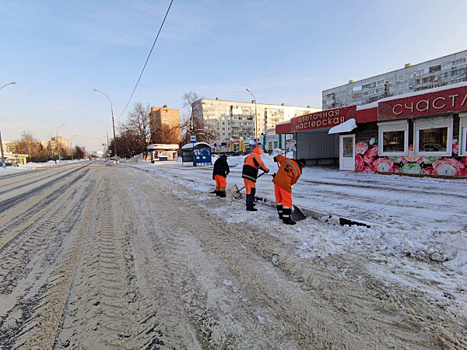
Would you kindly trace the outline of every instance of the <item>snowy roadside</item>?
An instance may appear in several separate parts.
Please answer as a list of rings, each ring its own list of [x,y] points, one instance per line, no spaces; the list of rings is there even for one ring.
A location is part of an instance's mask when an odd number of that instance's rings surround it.
[[[275,212],[274,191],[268,175],[257,181],[258,196],[264,197],[267,202],[258,204],[260,211],[253,215],[244,210],[244,197],[237,201],[228,198],[223,202],[220,198],[218,208],[206,208],[213,214],[235,223],[252,222],[269,228],[289,237],[290,242],[296,246],[296,255],[305,260],[321,261],[323,265],[331,265],[336,257],[353,257],[348,261],[358,261],[364,265],[369,273],[384,281],[390,291],[391,285],[404,285],[420,293],[431,303],[450,310],[457,315],[467,316],[467,224],[467,217],[465,213],[467,180],[458,180],[422,178],[341,172],[327,168],[307,167],[299,181],[294,187],[294,203],[309,213],[324,213],[321,221],[310,218],[292,227],[281,226]],[[165,177],[175,184],[196,190],[199,196],[192,200],[202,206],[214,188],[214,182],[211,177],[212,167],[196,167],[178,162],[133,162],[129,166]],[[241,177],[242,157],[228,157],[231,170],[228,180],[228,188],[234,184],[240,188],[244,186]],[[340,225],[334,220],[326,220],[329,216],[340,217],[366,222],[371,227]],[[273,174],[277,168],[271,156],[263,155],[263,159]],[[348,273],[348,267],[335,271],[344,277],[355,278]]]
[[[88,160],[77,160],[69,161],[71,160],[57,162],[50,160],[51,161],[41,163],[37,163],[31,162],[24,165],[20,165],[16,167],[8,166],[4,168],[0,166],[0,176],[7,174],[11,174],[16,172],[27,171],[43,168],[53,167],[57,166],[75,164],[83,162],[88,162]]]

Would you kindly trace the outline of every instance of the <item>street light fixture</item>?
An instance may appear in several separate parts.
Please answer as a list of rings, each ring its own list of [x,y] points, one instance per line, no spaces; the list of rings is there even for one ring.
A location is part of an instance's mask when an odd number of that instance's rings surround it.
[[[257,148],[258,144],[257,129],[257,102],[255,97],[253,93],[247,88],[246,87],[246,91],[250,93],[252,95],[255,105],[255,145]]]
[[[115,127],[114,118],[112,102],[110,98],[103,92],[97,89],[94,89],[94,91],[99,92],[105,96],[106,96],[110,103],[111,109],[112,122],[113,130],[114,148],[114,154],[115,160],[117,163],[117,150],[116,146]]]
[[[6,168],[6,164],[4,155],[3,144],[1,134],[1,130],[0,133],[0,149],[2,156],[2,164],[3,168]],[[9,83],[4,85],[0,87],[0,89],[1,89],[6,86],[14,84],[16,84],[15,82],[11,82]]]
[[[15,82],[11,82],[9,83],[8,83],[0,87],[0,89],[1,89],[6,86],[14,84],[17,84]]]

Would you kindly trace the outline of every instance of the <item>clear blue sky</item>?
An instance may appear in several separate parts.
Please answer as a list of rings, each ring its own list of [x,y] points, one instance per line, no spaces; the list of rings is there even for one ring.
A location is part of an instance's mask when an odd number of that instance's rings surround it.
[[[359,0],[353,1],[319,0],[231,0],[175,0],[141,81],[128,108],[124,111],[170,2],[166,0],[151,1],[91,0],[0,0],[0,86],[13,81],[17,84],[0,89],[0,130],[5,141],[18,140],[23,131],[30,131],[37,139],[46,140],[57,133],[90,151],[101,150],[106,136],[106,127],[112,137],[110,102],[93,88],[101,90],[111,98],[117,127],[137,103],[180,109],[182,116],[183,93],[192,91],[205,98],[219,97],[226,100],[251,101],[251,95],[244,89],[249,88],[260,103],[321,107],[321,92],[326,89],[403,67],[407,63],[417,64],[432,59],[465,50],[467,0]]]

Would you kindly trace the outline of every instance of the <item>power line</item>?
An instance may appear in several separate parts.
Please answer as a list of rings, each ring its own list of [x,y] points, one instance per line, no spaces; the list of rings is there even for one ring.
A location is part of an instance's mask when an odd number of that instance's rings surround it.
[[[138,86],[143,74],[146,67],[150,58],[156,43],[163,27],[166,19],[171,8],[173,1],[174,0],[171,0],[171,1],[167,10],[164,18],[161,24],[160,28],[154,41],[150,51],[139,77],[128,101],[124,109],[118,118],[120,118],[123,114],[131,101],[132,98]]]
[[[0,117],[0,118],[4,120],[10,124],[17,127],[23,131],[24,133],[24,129],[20,126],[19,125],[14,123],[3,117]]]

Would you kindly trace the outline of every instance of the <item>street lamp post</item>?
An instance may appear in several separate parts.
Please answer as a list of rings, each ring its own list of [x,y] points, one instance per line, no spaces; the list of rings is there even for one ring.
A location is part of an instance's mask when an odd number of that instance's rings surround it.
[[[113,129],[114,147],[114,152],[115,160],[117,163],[117,150],[116,145],[115,128],[114,118],[112,102],[110,98],[103,92],[97,89],[94,89],[94,91],[99,92],[105,96],[106,96],[110,103],[111,109],[112,123]]]
[[[257,148],[258,144],[257,129],[257,102],[255,97],[253,93],[247,88],[246,87],[246,91],[250,93],[252,95],[255,105],[255,145]]]
[[[3,144],[1,134],[1,130],[0,133],[0,150],[2,154],[2,164],[3,168],[6,168],[6,164],[4,154]],[[11,82],[9,83],[4,85],[0,87],[0,89],[1,89],[6,86],[14,84],[16,84],[15,82]]]

